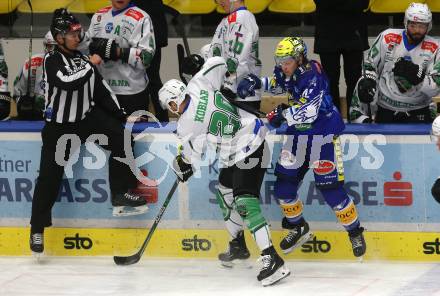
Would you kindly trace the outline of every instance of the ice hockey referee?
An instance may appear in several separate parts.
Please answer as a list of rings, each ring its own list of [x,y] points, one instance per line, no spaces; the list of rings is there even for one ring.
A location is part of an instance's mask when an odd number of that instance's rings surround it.
[[[115,96],[94,66],[102,61],[96,54],[90,57],[83,55],[77,50],[82,34],[81,24],[72,14],[65,9],[58,9],[54,11],[50,30],[57,44],[54,51],[46,55],[44,61],[43,77],[45,85],[45,125],[41,134],[43,144],[41,154],[39,175],[37,180],[33,198],[31,224],[30,247],[33,252],[39,254],[43,253],[44,247],[44,228],[52,225],[51,210],[58,195],[63,176],[64,166],[70,156],[79,148],[79,144],[86,142],[90,135],[100,135],[107,138],[99,144],[110,151],[109,168],[109,181],[112,194],[113,215],[117,216],[142,213],[147,210],[146,201],[140,197],[129,193],[129,189],[136,187],[137,181],[129,166],[116,160],[115,157],[125,158],[126,154],[124,150],[124,124],[126,120],[125,112],[120,108]],[[70,135],[80,141],[64,141]],[[63,141],[67,144],[62,146]]]

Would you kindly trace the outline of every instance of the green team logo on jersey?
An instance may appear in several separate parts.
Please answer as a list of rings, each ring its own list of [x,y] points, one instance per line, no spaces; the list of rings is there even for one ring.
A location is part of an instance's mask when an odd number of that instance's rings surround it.
[[[118,24],[115,29],[114,34],[120,36],[120,27]]]
[[[214,111],[211,115],[208,132],[216,136],[220,135],[222,137],[233,137],[236,133],[241,127],[240,116],[239,116],[237,108],[227,101],[220,92],[216,91],[214,95],[214,103],[218,110]]]

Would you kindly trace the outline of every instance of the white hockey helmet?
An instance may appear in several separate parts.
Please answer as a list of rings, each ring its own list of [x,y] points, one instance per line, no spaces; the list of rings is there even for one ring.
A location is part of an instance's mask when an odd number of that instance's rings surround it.
[[[171,112],[175,114],[179,115],[178,110],[180,104],[184,101],[186,92],[186,85],[182,82],[176,79],[172,79],[167,81],[159,91],[159,100],[161,105],[163,109],[167,109]],[[174,102],[177,106],[177,110],[173,110],[170,105],[171,102]]]
[[[49,30],[44,37],[43,43],[44,49],[46,53],[52,51],[57,44],[53,37],[51,32]]]
[[[440,137],[440,116],[437,116],[434,121],[433,120],[431,132],[432,136],[439,137]]]
[[[427,4],[421,3],[411,3],[405,12],[404,23],[406,30],[409,21],[423,23],[427,23],[428,25],[428,32],[431,30],[432,26],[432,14]]]
[[[206,61],[209,57],[210,50],[211,46],[210,42],[209,44],[204,45],[200,50],[200,55],[205,61],[206,63]]]

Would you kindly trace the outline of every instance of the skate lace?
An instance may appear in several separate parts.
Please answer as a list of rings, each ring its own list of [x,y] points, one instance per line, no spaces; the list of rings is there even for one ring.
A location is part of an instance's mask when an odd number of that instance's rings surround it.
[[[363,243],[362,242],[361,236],[356,236],[354,237],[350,237],[351,245],[352,243],[352,248],[355,249],[361,247],[362,247]]]
[[[43,242],[43,235],[40,233],[34,233],[36,234],[32,234],[32,240],[33,244],[42,244]]]
[[[269,268],[271,263],[271,256],[269,255],[263,255],[265,256],[261,256],[258,260],[260,262],[262,262],[262,266],[261,270],[265,270]]]
[[[298,228],[295,228],[290,231],[289,232],[285,239],[286,239],[286,241],[290,243],[296,236],[300,233]]]
[[[140,196],[135,195],[127,193],[125,193],[124,196],[125,198],[130,200],[137,201],[140,199]]]

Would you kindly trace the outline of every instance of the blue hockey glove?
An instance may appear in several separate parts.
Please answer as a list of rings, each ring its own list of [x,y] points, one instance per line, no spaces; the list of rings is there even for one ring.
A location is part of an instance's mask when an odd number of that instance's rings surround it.
[[[251,96],[255,96],[255,90],[257,90],[261,88],[261,82],[260,78],[253,74],[249,74],[249,75],[244,78],[244,79],[239,82],[237,89],[237,94],[240,98],[244,99],[247,97]]]

